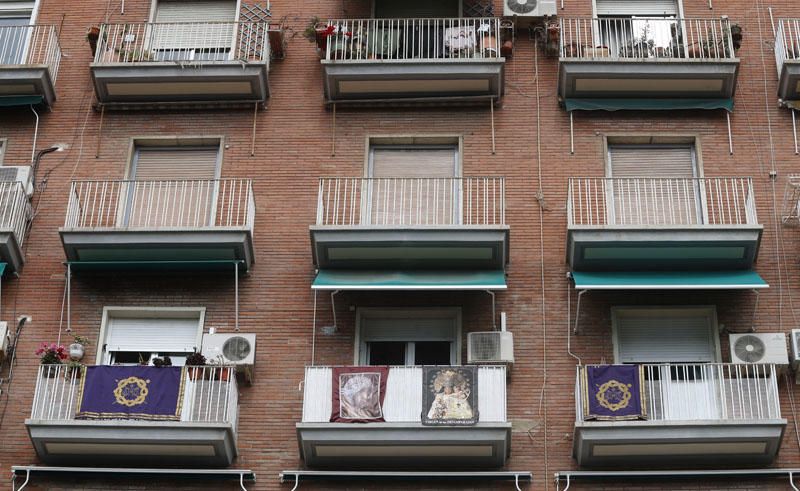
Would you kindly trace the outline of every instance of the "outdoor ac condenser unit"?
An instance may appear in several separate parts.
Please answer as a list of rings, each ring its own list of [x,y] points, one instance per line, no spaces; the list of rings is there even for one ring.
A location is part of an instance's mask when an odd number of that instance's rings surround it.
[[[557,11],[556,0],[504,0],[504,16],[509,17],[543,17],[556,15]]]
[[[783,333],[747,333],[745,334],[730,334],[730,339],[731,361],[736,364],[750,364],[754,363],[767,364],[788,365],[789,361],[786,340],[786,335]]]
[[[501,328],[499,331],[477,332],[468,333],[468,363],[484,364],[499,363],[512,364],[514,361],[514,352],[513,333],[506,331],[506,317],[505,312],[500,313],[501,323]]]
[[[243,374],[248,382],[252,382],[254,361],[255,361],[256,337],[255,333],[208,333],[203,335],[202,349],[202,353],[209,362],[213,362],[218,361],[224,364],[232,365],[236,366],[238,372]]]
[[[27,196],[31,196],[33,193],[33,183],[31,177],[31,166],[0,166],[0,182],[18,181],[21,182]]]

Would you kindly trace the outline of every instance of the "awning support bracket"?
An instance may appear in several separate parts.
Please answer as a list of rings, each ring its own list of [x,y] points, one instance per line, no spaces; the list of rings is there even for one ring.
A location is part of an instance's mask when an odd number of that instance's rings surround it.
[[[728,134],[729,144],[729,149],[730,155],[733,155],[734,153],[732,134],[731,123],[730,114],[731,113],[726,110],[725,110],[727,121]]]
[[[492,147],[491,154],[494,155],[496,154],[495,133],[495,129],[494,106],[494,101],[491,99],[489,99],[490,107],[491,129],[491,137]]]
[[[575,150],[574,149],[574,121],[573,117],[574,111],[570,111],[569,113],[570,117],[570,154],[574,154]]]
[[[102,133],[104,121],[105,105],[102,105],[101,108],[97,139],[96,140],[96,145],[95,158],[99,158],[100,149]]]
[[[590,290],[584,289],[579,291],[577,296],[576,309],[575,320],[573,330],[573,334],[580,334],[579,326],[579,322],[582,296]]]
[[[796,121],[796,112],[794,108],[790,108],[792,119],[793,132],[794,142],[795,155],[800,154],[800,149],[798,146],[797,124]]]
[[[254,105],[253,120],[251,140],[251,149],[250,156],[255,156],[256,133],[257,129],[257,121],[258,107],[259,103],[257,101]]]
[[[495,295],[492,291],[487,289],[485,293],[488,293],[491,298],[492,312],[492,324],[493,330],[497,331],[496,316],[496,308]]]
[[[234,273],[234,277],[235,303],[235,332],[239,332],[239,270],[239,266],[238,262],[233,262]]]
[[[755,293],[756,297],[751,324],[751,332],[756,332],[756,315],[758,310],[758,306],[760,297],[760,293],[758,289],[753,289],[751,290]]]
[[[332,103],[332,118],[331,141],[331,156],[335,156],[335,152],[336,126],[336,103]]]
[[[15,491],[21,491],[26,487],[29,482],[30,478],[30,469],[26,469],[26,478],[24,482],[21,487],[17,490]],[[15,489],[16,478],[16,474],[15,473],[12,477],[12,491],[16,490]]]

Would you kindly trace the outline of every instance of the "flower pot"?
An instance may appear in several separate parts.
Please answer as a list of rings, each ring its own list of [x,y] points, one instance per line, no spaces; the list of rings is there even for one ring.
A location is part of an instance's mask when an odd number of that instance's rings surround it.
[[[54,378],[59,374],[59,368],[60,364],[42,364],[42,375],[47,378]]]
[[[195,381],[203,376],[203,374],[205,371],[203,366],[187,366],[186,368],[187,374],[191,381]]]
[[[82,344],[78,343],[73,343],[69,345],[68,350],[70,359],[74,361],[80,361],[84,356],[85,352],[85,348]]]
[[[218,373],[217,380],[224,382],[226,382],[229,380],[232,369],[226,368],[219,368]]]

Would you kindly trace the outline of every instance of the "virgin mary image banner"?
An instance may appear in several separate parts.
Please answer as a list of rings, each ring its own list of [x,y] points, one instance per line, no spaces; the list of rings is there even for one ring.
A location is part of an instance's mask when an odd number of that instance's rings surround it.
[[[337,367],[332,370],[333,377],[332,384],[332,407],[331,422],[345,422],[349,423],[370,422],[384,422],[383,405],[386,392],[386,383],[389,371],[388,367],[368,366],[370,367]]]
[[[421,419],[422,425],[475,425],[478,421],[477,392],[477,384],[476,367],[446,366],[425,366],[423,370],[423,408]]]

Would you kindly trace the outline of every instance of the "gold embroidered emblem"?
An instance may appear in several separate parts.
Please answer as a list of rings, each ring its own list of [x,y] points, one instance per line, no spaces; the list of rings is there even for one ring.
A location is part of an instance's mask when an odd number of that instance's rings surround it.
[[[117,403],[129,407],[137,406],[144,403],[149,392],[147,384],[151,381],[131,376],[118,382],[117,388],[113,392]]]
[[[616,380],[610,380],[599,387],[595,397],[601,406],[615,412],[628,406],[630,402],[632,395],[630,391],[631,384],[626,385]]]

